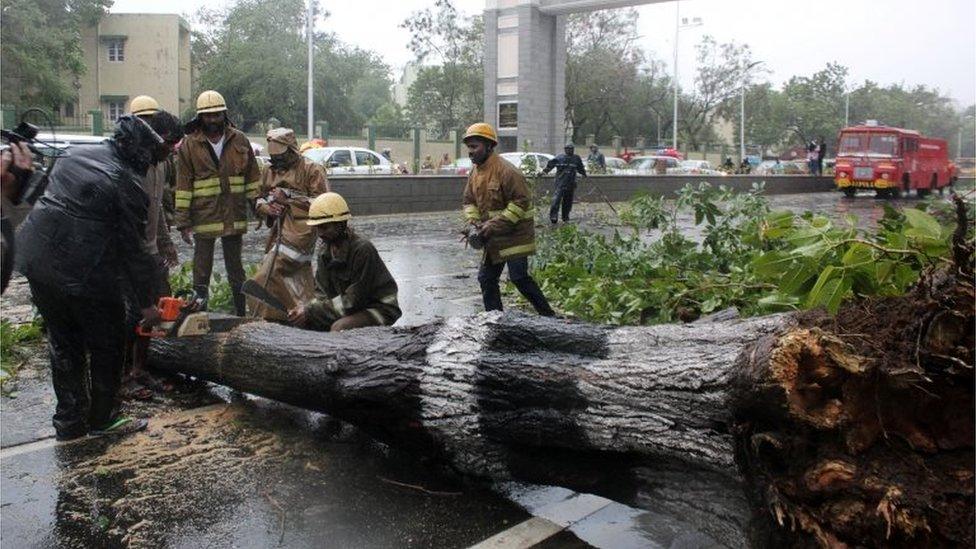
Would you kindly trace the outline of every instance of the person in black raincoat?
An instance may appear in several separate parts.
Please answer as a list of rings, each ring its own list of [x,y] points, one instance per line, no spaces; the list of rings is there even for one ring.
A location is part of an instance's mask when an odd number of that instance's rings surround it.
[[[124,312],[121,279],[133,288],[144,324],[157,323],[160,315],[149,299],[157,264],[148,250],[146,235],[149,200],[140,182],[150,166],[166,158],[172,149],[148,123],[132,115],[119,118],[113,138],[97,146],[75,149],[57,163],[50,175],[47,188],[22,226],[18,236],[17,269],[28,278],[34,303],[44,320],[47,330],[53,382],[57,400],[53,422],[58,440],[67,440],[90,434],[122,434],[145,428],[147,422],[118,415],[118,394],[121,382],[124,348]]]
[[[555,195],[550,208],[549,215],[551,223],[557,224],[561,204],[562,221],[568,222],[576,186],[576,173],[586,176],[586,171],[581,157],[574,152],[575,148],[571,142],[564,147],[564,153],[557,156],[549,161],[543,171],[546,175],[554,168],[556,169],[555,184]]]

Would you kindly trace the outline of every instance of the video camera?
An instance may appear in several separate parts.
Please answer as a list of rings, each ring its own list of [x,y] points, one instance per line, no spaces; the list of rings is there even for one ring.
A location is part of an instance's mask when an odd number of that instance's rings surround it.
[[[31,206],[36,202],[45,191],[47,184],[47,173],[52,165],[45,169],[41,166],[36,165],[32,173],[11,165],[10,172],[21,182],[17,194],[11,199],[14,204],[26,203]],[[26,121],[21,121],[13,130],[0,129],[0,138],[10,144],[25,143],[32,153],[39,156],[49,156],[55,158],[62,155],[49,155],[40,151],[34,146],[37,142],[38,127]]]

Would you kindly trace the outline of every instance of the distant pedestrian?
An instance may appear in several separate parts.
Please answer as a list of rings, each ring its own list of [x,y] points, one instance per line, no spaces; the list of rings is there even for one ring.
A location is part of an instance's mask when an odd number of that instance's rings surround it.
[[[573,143],[567,143],[564,148],[564,153],[557,156],[549,161],[542,172],[547,175],[552,169],[556,167],[555,186],[555,194],[549,212],[549,217],[552,224],[557,224],[561,206],[562,219],[564,223],[569,221],[569,216],[571,211],[576,184],[576,176],[577,172],[585,177],[587,174],[581,158],[575,154]]]
[[[728,174],[731,174],[735,172],[735,166],[731,156],[728,156],[724,162],[721,166],[720,170]]]
[[[807,154],[806,158],[809,172],[812,175],[817,175],[817,171],[818,149],[817,145],[815,141],[810,141],[807,147]]]
[[[604,173],[606,170],[606,162],[604,154],[600,152],[596,144],[591,144],[589,148],[590,152],[587,159],[587,163],[591,170],[600,173]]]
[[[449,154],[445,152],[439,162],[438,167],[437,165],[438,170],[448,167],[452,166],[452,161]]]
[[[824,137],[820,135],[819,142],[817,148],[817,175],[822,176],[823,174],[823,169],[824,159],[826,155],[826,143]]]

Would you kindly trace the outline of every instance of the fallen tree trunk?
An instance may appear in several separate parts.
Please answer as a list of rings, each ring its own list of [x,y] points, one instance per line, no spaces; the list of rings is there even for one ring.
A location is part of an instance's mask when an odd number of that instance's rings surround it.
[[[972,312],[967,320],[945,315],[927,324],[919,344],[946,358],[932,362],[936,371],[889,372],[808,317],[776,316],[702,324],[612,328],[513,314],[490,313],[407,329],[366,329],[334,334],[311,332],[260,322],[245,324],[226,333],[202,337],[155,340],[150,361],[155,368],[188,374],[343,419],[386,441],[421,451],[439,453],[464,473],[495,478],[523,476],[527,468],[516,459],[527,449],[557,449],[639,456],[668,463],[666,481],[654,488],[653,504],[683,511],[716,539],[734,546],[749,537],[762,543],[780,543],[802,533],[830,546],[842,542],[912,544],[916,542],[971,542],[972,492],[973,427],[972,370],[959,366],[972,358]],[[767,506],[782,529],[748,535],[749,510],[743,498],[727,493],[739,487],[744,475],[754,506]],[[704,504],[679,497],[690,479],[718,476],[728,480],[706,483],[729,496]],[[941,531],[925,505],[952,519]],[[971,349],[960,359],[951,359],[960,349]]]
[[[374,328],[333,334],[309,332],[266,323],[245,324],[221,335],[153,341],[151,364],[162,370],[184,373],[343,419],[388,442],[442,456],[464,473],[491,478],[552,479],[577,459],[598,461],[614,456],[642,460],[645,481],[637,497],[649,507],[687,518],[716,542],[729,545],[807,546],[812,540],[822,546],[972,546],[974,510],[974,302],[972,250],[965,241],[965,211],[963,207],[954,250],[957,269],[926,275],[910,295],[852,303],[833,318],[818,312],[696,324],[614,328],[514,314],[490,313],[407,329]],[[749,532],[750,509],[758,511],[763,527]]]

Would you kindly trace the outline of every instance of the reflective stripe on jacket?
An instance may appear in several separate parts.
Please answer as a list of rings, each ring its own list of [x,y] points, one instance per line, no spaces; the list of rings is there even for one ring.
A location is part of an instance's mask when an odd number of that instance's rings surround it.
[[[225,141],[220,158],[216,163],[212,147],[201,130],[186,136],[178,154],[177,184],[175,193],[176,225],[179,229],[190,228],[200,236],[213,237],[245,233],[246,229],[248,203],[257,196],[260,173],[250,142],[243,133],[229,126],[225,133]]]
[[[468,222],[481,222],[485,235],[488,239],[485,250],[489,261],[495,264],[535,253],[534,224],[535,210],[532,206],[530,193],[523,174],[497,155],[493,153],[484,163],[471,171],[463,195],[463,212]]]

